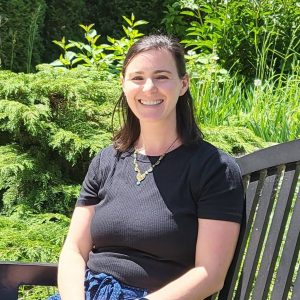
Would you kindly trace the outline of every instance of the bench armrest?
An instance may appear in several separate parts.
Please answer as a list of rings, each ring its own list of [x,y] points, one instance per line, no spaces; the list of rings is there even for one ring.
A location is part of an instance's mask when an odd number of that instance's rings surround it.
[[[57,286],[57,264],[43,263],[31,263],[9,262],[0,262],[0,299],[12,300],[16,300],[18,293],[18,289],[20,285],[32,285],[53,286]]]

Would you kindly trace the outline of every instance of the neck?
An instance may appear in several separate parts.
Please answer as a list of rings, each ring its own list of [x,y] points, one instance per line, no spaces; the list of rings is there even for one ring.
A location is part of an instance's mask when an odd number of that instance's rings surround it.
[[[141,124],[141,131],[140,135],[136,144],[136,149],[141,153],[147,155],[154,156],[158,156],[170,151],[178,147],[182,143],[179,137],[175,126],[172,127],[168,126],[163,127],[158,124],[151,124],[151,126],[146,126],[149,124]]]

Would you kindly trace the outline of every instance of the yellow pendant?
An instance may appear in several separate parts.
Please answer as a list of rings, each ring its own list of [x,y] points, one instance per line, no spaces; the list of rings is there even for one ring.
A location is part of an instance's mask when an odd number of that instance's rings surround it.
[[[142,174],[138,172],[136,175],[136,178],[138,182],[140,182],[144,180],[146,175],[145,173],[143,174]]]

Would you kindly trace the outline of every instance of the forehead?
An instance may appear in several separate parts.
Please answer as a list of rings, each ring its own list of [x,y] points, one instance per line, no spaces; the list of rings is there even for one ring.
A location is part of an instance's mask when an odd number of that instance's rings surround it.
[[[139,53],[132,58],[128,64],[126,68],[125,72],[144,72],[158,70],[164,70],[172,72],[177,72],[176,64],[175,60],[171,52],[165,49],[160,50],[150,50]]]

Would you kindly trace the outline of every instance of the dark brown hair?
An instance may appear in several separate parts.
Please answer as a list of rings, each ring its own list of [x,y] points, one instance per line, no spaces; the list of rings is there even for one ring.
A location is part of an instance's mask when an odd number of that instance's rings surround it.
[[[186,68],[183,48],[176,39],[162,35],[148,35],[150,36],[145,36],[140,39],[130,47],[123,63],[122,74],[125,77],[126,68],[130,62],[137,54],[151,50],[167,50],[171,53],[175,60],[178,74],[181,79],[186,75]],[[124,92],[123,91],[113,111],[113,121],[116,111],[120,112],[123,123],[120,130],[114,135],[113,140],[114,146],[118,151],[123,152],[133,147],[140,134],[140,124],[138,119],[131,110],[128,105]],[[194,112],[193,101],[189,88],[185,94],[179,97],[176,107],[176,114],[177,130],[183,144],[191,144],[196,142],[203,138],[203,135],[195,121]]]

